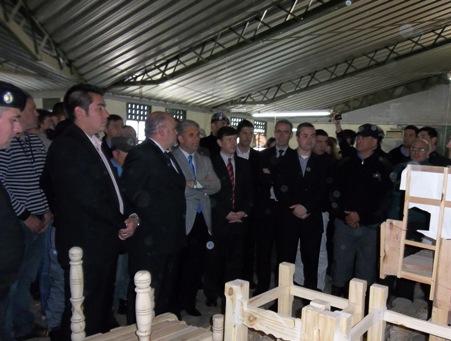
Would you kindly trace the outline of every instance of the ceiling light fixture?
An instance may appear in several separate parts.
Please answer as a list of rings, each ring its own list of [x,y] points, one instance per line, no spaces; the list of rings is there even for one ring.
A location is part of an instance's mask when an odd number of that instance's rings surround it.
[[[253,113],[252,116],[257,118],[270,117],[323,117],[330,116],[332,112],[331,110],[303,110],[301,111],[279,112],[265,112]]]

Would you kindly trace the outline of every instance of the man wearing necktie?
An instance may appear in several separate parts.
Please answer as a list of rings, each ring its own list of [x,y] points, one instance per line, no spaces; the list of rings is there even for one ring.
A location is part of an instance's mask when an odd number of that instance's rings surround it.
[[[200,134],[200,128],[196,122],[189,120],[184,120],[177,125],[178,140],[179,144],[173,153],[186,179],[185,195],[186,205],[185,232],[187,236],[187,243],[182,252],[181,263],[181,273],[179,281],[178,295],[181,306],[188,314],[199,317],[200,313],[196,308],[196,294],[201,285],[201,281],[204,270],[204,261],[211,237],[212,232],[210,196],[220,190],[220,183],[209,158],[198,153]]]
[[[186,180],[178,163],[170,151],[176,142],[176,122],[170,114],[165,112],[152,112],[147,118],[145,125],[146,140],[128,153],[125,163],[122,178],[122,182],[125,200],[141,218],[140,227],[129,241],[129,268],[131,279],[138,270],[149,270],[152,275],[152,286],[155,290],[155,311],[157,315],[166,312],[180,313],[177,302],[177,283],[179,272],[180,254],[185,245],[185,194]],[[127,318],[129,323],[134,321],[134,309],[135,295],[134,290],[129,290],[128,307],[128,314]]]
[[[70,340],[70,322],[71,310],[69,282],[69,265],[68,252],[71,247],[78,246],[83,249],[84,290],[84,311],[86,319],[86,335],[109,331],[112,327],[117,326],[112,313],[113,293],[117,259],[121,241],[132,236],[139,222],[135,216],[126,219],[124,201],[111,165],[101,148],[101,142],[96,135],[104,130],[108,116],[102,90],[89,84],[80,84],[72,87],[65,93],[64,104],[69,118],[73,121],[52,144],[48,152],[44,172],[41,180],[53,212],[56,229],[56,245],[59,260],[64,270],[66,303],[61,327],[62,335],[58,336],[58,340]]]
[[[207,297],[207,305],[216,305],[217,298],[221,297],[224,304],[224,284],[228,281],[243,277],[244,255],[244,241],[247,231],[247,216],[253,206],[252,189],[252,182],[249,161],[235,156],[237,144],[237,130],[231,127],[224,127],[219,130],[217,135],[220,152],[212,157],[213,168],[221,183],[221,190],[211,197],[212,203],[213,235],[214,248],[207,258],[206,280],[204,286],[204,291]]]
[[[257,222],[258,230],[256,234],[257,238],[256,242],[257,256],[257,285],[255,294],[263,293],[269,289],[272,270],[271,265],[272,261],[273,247],[275,243],[277,234],[283,224],[283,211],[287,209],[286,198],[287,188],[286,179],[283,174],[282,170],[286,169],[286,160],[291,156],[295,156],[296,152],[289,147],[289,142],[292,136],[292,123],[287,120],[280,120],[275,123],[274,135],[276,142],[275,146],[262,151],[260,155],[260,166],[258,179],[259,193],[256,203],[256,211],[261,213],[258,218]]]

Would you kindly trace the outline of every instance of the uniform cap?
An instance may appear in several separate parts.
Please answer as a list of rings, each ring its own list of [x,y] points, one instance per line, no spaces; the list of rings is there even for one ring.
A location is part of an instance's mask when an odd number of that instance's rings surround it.
[[[384,131],[378,126],[373,124],[367,123],[362,125],[358,128],[357,135],[366,136],[364,137],[369,136],[378,139],[379,141],[383,139],[385,135],[384,136]]]
[[[217,112],[213,114],[211,118],[211,123],[218,121],[226,121],[228,125],[229,124],[229,120],[227,116],[226,116],[224,112]]]
[[[12,84],[6,82],[0,81],[0,107],[6,107],[17,108],[22,111],[25,107],[26,102],[28,95],[22,90],[16,86]]]

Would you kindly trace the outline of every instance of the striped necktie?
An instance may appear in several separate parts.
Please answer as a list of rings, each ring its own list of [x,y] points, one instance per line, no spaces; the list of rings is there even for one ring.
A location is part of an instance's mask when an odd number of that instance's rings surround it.
[[[235,177],[232,162],[232,158],[228,158],[227,169],[229,177],[232,187],[232,209],[235,209]]]

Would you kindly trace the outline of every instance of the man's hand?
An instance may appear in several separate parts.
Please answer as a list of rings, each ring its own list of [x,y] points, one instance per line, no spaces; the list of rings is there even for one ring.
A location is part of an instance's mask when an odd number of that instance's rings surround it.
[[[345,219],[345,223],[354,228],[358,228],[360,219],[359,214],[355,211],[345,211],[346,216]]]
[[[193,180],[187,180],[186,183],[186,187],[191,188],[195,188],[195,183],[197,183]]]
[[[131,216],[124,221],[126,228],[121,229],[118,231],[118,235],[119,239],[124,240],[128,239],[129,238],[135,234],[136,229],[139,225],[139,219],[135,216]]]
[[[43,221],[36,216],[34,215],[30,215],[24,222],[26,226],[30,229],[31,232],[36,233],[40,233],[44,231],[45,230],[45,226]]]
[[[52,213],[49,211],[44,214],[44,226],[46,229],[49,225],[49,224],[53,222],[53,218],[54,218]]]
[[[342,119],[339,119],[335,118],[340,116],[340,114],[339,113],[333,112],[332,115],[332,121],[334,124],[336,129],[336,133],[338,133],[342,131],[341,120]]]
[[[302,205],[300,204],[297,204],[290,206],[290,209],[294,210],[292,212],[297,218],[302,219],[303,219],[307,218],[310,214],[307,213],[307,209]]]
[[[229,215],[225,216],[229,223],[233,223],[242,222],[242,219],[248,216],[247,215],[244,211],[240,211],[236,212],[232,211],[227,214]]]

